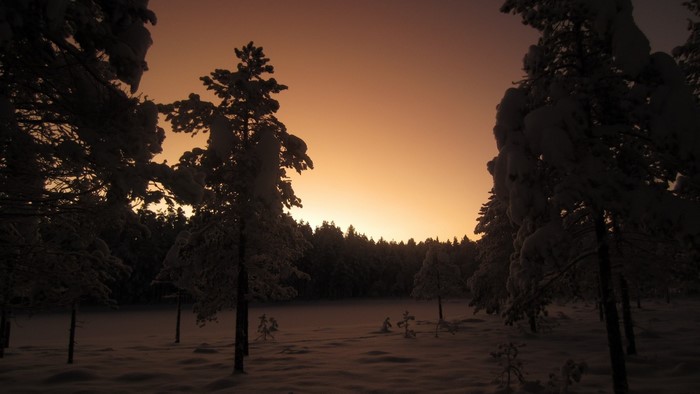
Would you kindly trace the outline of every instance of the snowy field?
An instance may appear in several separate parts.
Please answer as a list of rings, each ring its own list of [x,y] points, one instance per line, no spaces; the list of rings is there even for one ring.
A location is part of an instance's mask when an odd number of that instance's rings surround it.
[[[175,307],[124,308],[118,311],[84,310],[79,317],[82,327],[78,330],[75,365],[65,365],[69,314],[47,314],[20,318],[13,324],[11,346],[0,363],[0,391],[10,393],[168,393],[219,392],[253,393],[417,392],[492,393],[498,390],[494,380],[500,369],[497,362],[490,354],[501,343],[512,342],[524,344],[519,354],[527,380],[547,382],[549,374],[557,370],[568,358],[588,363],[588,368],[581,381],[569,391],[575,393],[609,393],[611,389],[605,329],[592,305],[553,306],[550,315],[556,326],[550,333],[532,335],[517,327],[504,326],[498,317],[471,314],[464,301],[449,301],[445,307],[446,318],[461,320],[457,334],[443,332],[435,339],[436,303],[407,300],[311,302],[254,306],[251,311],[251,334],[254,340],[259,315],[263,313],[276,318],[280,326],[274,341],[251,341],[251,356],[246,359],[247,375],[232,375],[234,313],[224,313],[219,322],[198,328],[191,313],[183,313],[182,343],[173,345]],[[660,301],[645,301],[643,310],[633,309],[637,327],[639,355],[627,358],[629,380],[632,393],[700,393],[700,299],[683,299],[667,304]],[[406,339],[396,324],[406,308],[417,317],[412,326],[417,332],[416,338]],[[391,317],[392,332],[383,334],[378,331],[385,317]],[[532,385],[528,392],[539,392]]]

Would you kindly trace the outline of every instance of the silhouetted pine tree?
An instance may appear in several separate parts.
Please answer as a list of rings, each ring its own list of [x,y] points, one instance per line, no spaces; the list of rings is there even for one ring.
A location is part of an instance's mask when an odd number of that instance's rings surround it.
[[[53,305],[90,294],[85,292],[98,289],[102,299],[103,279],[122,268],[117,259],[109,258],[109,251],[98,236],[105,227],[134,220],[132,205],[157,201],[167,194],[163,188],[150,188],[154,183],[177,184],[194,200],[201,196],[201,186],[174,172],[167,165],[152,163],[153,156],[160,151],[165,132],[157,126],[157,109],[154,103],[134,96],[146,66],[145,57],[152,40],[145,24],[155,23],[155,16],[143,2],[119,2],[87,1],[73,2],[29,0],[21,2],[2,2],[0,28],[4,32],[0,45],[0,204],[0,255],[0,308],[4,317],[16,305],[35,307],[41,302]],[[34,289],[46,289],[38,280],[54,284],[50,292],[37,295]]]
[[[175,131],[195,134],[199,132],[210,133],[206,149],[197,148],[182,155],[177,170],[191,169],[204,176],[208,196],[196,208],[192,231],[181,256],[206,269],[206,277],[197,278],[200,291],[194,291],[200,319],[213,318],[218,311],[236,301],[236,336],[234,372],[244,372],[243,358],[248,352],[248,302],[255,296],[280,298],[292,296],[294,289],[282,285],[282,277],[298,273],[291,264],[300,251],[302,240],[290,218],[282,212],[283,207],[300,206],[300,201],[295,195],[285,170],[293,169],[299,172],[312,167],[312,161],[307,155],[305,141],[287,132],[286,127],[275,116],[280,104],[272,97],[288,88],[267,76],[275,71],[262,49],[250,43],[235,51],[239,63],[234,71],[218,69],[200,80],[220,100],[218,104],[201,100],[197,94],[190,94],[189,98],[159,107]]]
[[[442,300],[450,297],[459,296],[464,294],[464,284],[462,281],[459,268],[455,263],[453,256],[450,252],[448,246],[437,242],[433,242],[429,246],[424,259],[422,266],[414,278],[414,285],[411,296],[418,299],[437,299],[438,303],[438,317],[440,321],[444,320]]]
[[[506,204],[509,217],[519,228],[515,242],[515,255],[510,266],[508,289],[511,296],[509,311],[512,319],[547,303],[538,300],[566,274],[583,262],[596,262],[608,337],[615,393],[626,393],[628,388],[624,355],[619,327],[610,251],[612,220],[627,228],[638,226],[663,232],[670,231],[689,244],[700,245],[700,229],[695,221],[700,213],[696,204],[682,198],[668,187],[681,175],[695,175],[697,166],[686,165],[700,156],[700,142],[694,137],[698,128],[697,110],[679,69],[671,57],[664,53],[649,54],[649,42],[633,22],[631,2],[592,2],[537,0],[507,0],[501,11],[521,14],[523,21],[542,33],[538,45],[532,45],[524,60],[526,79],[507,91],[500,105],[494,130],[499,154],[493,164],[494,187],[497,197]]]

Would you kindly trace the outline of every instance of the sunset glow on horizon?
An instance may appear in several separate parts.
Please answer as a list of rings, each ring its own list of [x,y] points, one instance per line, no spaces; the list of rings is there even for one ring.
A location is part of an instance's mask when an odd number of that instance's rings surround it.
[[[316,227],[324,221],[333,221],[344,230],[350,225],[371,238],[397,241],[475,237],[473,233],[480,206],[487,200],[492,181],[485,164],[497,154],[492,132],[497,105],[506,89],[523,76],[521,61],[529,46],[537,42],[537,31],[521,24],[518,17],[499,13],[501,1],[485,0],[455,1],[382,0],[224,1],[151,0],[149,6],[158,16],[158,25],[149,28],[154,42],[147,55],[149,70],[143,77],[140,93],[156,102],[165,103],[186,98],[190,92],[214,100],[198,79],[217,68],[235,69],[234,49],[252,41],[263,48],[275,69],[274,78],[290,88],[277,97],[282,107],[277,115],[291,133],[305,140],[316,169],[292,176],[292,184],[304,207],[292,210],[292,216]],[[650,39],[654,50],[667,50],[686,41],[686,11],[679,5],[650,0],[636,1],[638,23]],[[170,127],[161,116],[161,126],[168,130],[161,158],[175,164],[183,151],[203,145],[207,136],[178,135],[169,132]],[[649,21],[652,13],[657,20],[653,26]]]

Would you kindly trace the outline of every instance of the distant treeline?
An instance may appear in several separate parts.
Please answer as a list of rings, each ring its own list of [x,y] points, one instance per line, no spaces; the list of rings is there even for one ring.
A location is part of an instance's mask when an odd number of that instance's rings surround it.
[[[484,228],[484,237],[476,242],[465,237],[461,239],[396,242],[382,239],[374,240],[359,232],[352,225],[344,231],[332,222],[325,222],[314,229],[307,223],[298,223],[298,229],[307,243],[305,251],[294,265],[309,278],[295,279],[290,284],[298,291],[297,299],[334,299],[368,297],[409,297],[414,287],[415,276],[421,268],[430,245],[438,242],[450,255],[452,263],[458,267],[464,296],[474,297],[476,307],[495,313],[506,299],[505,286],[509,256],[512,252],[512,230],[507,224]],[[102,234],[114,255],[130,268],[130,273],[116,278],[111,285],[112,297],[119,304],[145,304],[173,302],[177,290],[172,284],[154,282],[162,268],[165,256],[179,233],[188,227],[188,219],[182,210],[156,213],[148,209],[137,212],[139,219],[112,234]],[[659,254],[641,255],[637,253],[629,255],[641,269],[629,275],[633,285],[631,297],[668,297],[668,291],[689,294],[698,293],[700,285],[694,262],[666,264],[672,252],[664,252]],[[480,221],[487,223],[490,217],[483,209]],[[486,208],[495,201],[491,199]]]
[[[352,226],[344,231],[332,222],[325,222],[314,229],[307,223],[298,224],[298,229],[307,242],[304,254],[296,263],[297,268],[307,274],[309,278],[295,279],[292,284],[301,299],[334,299],[358,297],[409,297],[414,285],[414,276],[420,269],[430,243],[438,242],[450,251],[454,261],[460,268],[461,280],[467,292],[466,282],[478,266],[476,258],[476,243],[466,237],[444,241],[430,239],[418,242],[411,239],[406,242],[387,241],[383,239],[376,241],[359,232]],[[112,286],[112,297],[120,304],[134,304],[167,302],[176,291],[175,287],[167,283],[153,283],[161,268],[166,254],[175,241],[176,235],[187,227],[187,219],[181,210],[159,213],[143,210],[138,212],[140,223],[127,226],[120,233],[104,235],[112,252],[131,268],[130,274],[116,279]]]

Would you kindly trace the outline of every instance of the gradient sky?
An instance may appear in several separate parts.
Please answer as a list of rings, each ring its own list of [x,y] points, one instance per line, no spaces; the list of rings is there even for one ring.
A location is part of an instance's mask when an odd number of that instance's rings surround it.
[[[252,41],[262,48],[276,70],[274,77],[290,89],[277,96],[282,108],[277,115],[290,132],[305,140],[316,168],[293,178],[293,187],[305,206],[292,211],[293,216],[316,227],[324,220],[333,221],[344,230],[351,224],[371,238],[400,241],[473,236],[480,206],[486,201],[493,180],[486,170],[486,162],[498,154],[492,132],[496,107],[506,89],[522,77],[521,61],[528,48],[538,37],[535,30],[521,24],[519,17],[498,13],[502,1],[494,0],[174,0],[151,0],[150,7],[158,16],[158,25],[149,28],[154,42],[147,55],[149,70],[142,80],[140,92],[154,101],[165,103],[186,98],[191,91],[213,101],[198,79],[217,68],[236,69],[234,49]],[[668,50],[685,41],[688,12],[680,6],[681,0],[634,0],[637,22],[649,37],[654,50]],[[169,132],[169,124],[162,123],[168,132],[161,158],[175,164],[182,152],[204,144],[206,137],[196,138]]]

